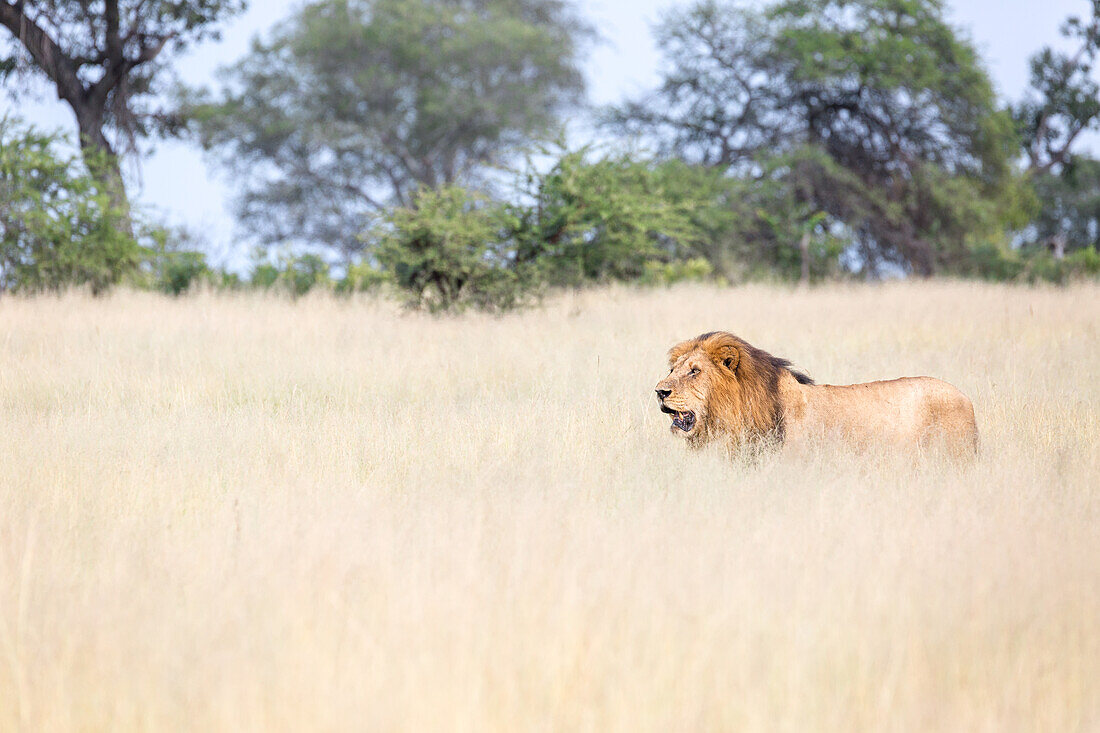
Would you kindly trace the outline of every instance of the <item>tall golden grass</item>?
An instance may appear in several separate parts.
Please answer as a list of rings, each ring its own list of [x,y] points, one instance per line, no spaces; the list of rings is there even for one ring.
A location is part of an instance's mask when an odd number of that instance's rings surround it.
[[[612,290],[560,297],[540,309],[504,317],[435,318],[403,313],[383,301],[202,295],[176,300],[145,294],[0,300],[0,731],[106,730],[1085,731],[1100,729],[1100,286],[1040,289],[953,283],[898,283],[811,289],[682,287],[656,291]],[[842,453],[827,445],[808,455],[731,459],[719,450],[692,453],[670,435],[651,393],[672,342],[715,328],[729,329],[832,384],[927,373],[950,381],[974,398],[984,447],[976,464],[962,467]]]

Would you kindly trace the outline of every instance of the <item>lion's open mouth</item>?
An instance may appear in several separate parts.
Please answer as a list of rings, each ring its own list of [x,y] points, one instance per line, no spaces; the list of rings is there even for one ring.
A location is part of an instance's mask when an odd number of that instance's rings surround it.
[[[662,404],[661,407],[662,412],[673,415],[672,426],[673,431],[677,429],[685,432],[689,432],[694,428],[696,421],[696,417],[694,413],[690,411],[680,412],[672,409]]]
[[[683,412],[677,414],[672,421],[672,427],[689,433],[695,426],[695,414],[691,412]]]

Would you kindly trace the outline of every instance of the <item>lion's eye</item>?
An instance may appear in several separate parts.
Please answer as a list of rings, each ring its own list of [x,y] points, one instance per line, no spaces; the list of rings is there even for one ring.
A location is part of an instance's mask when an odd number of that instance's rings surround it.
[[[690,377],[694,376],[698,374],[700,370],[697,368],[693,368],[689,371],[688,376]]]

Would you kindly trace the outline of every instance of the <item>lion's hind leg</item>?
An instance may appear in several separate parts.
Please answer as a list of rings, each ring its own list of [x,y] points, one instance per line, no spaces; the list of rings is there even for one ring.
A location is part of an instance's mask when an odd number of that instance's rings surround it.
[[[939,453],[956,460],[967,460],[975,457],[979,449],[979,436],[973,406],[970,400],[960,392],[956,391],[952,394],[932,396],[926,404],[918,440],[921,453],[925,455]]]

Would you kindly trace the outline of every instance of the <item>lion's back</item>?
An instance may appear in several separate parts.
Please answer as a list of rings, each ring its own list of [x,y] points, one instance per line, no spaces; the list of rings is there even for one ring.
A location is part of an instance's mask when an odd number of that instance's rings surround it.
[[[978,434],[973,405],[970,399],[956,387],[940,379],[923,377],[910,377],[848,385],[822,385],[811,389],[817,391],[813,413],[825,429],[842,431],[862,443],[891,436],[897,441],[919,446],[922,450],[945,449],[952,455],[962,456],[975,453],[978,445]]]

